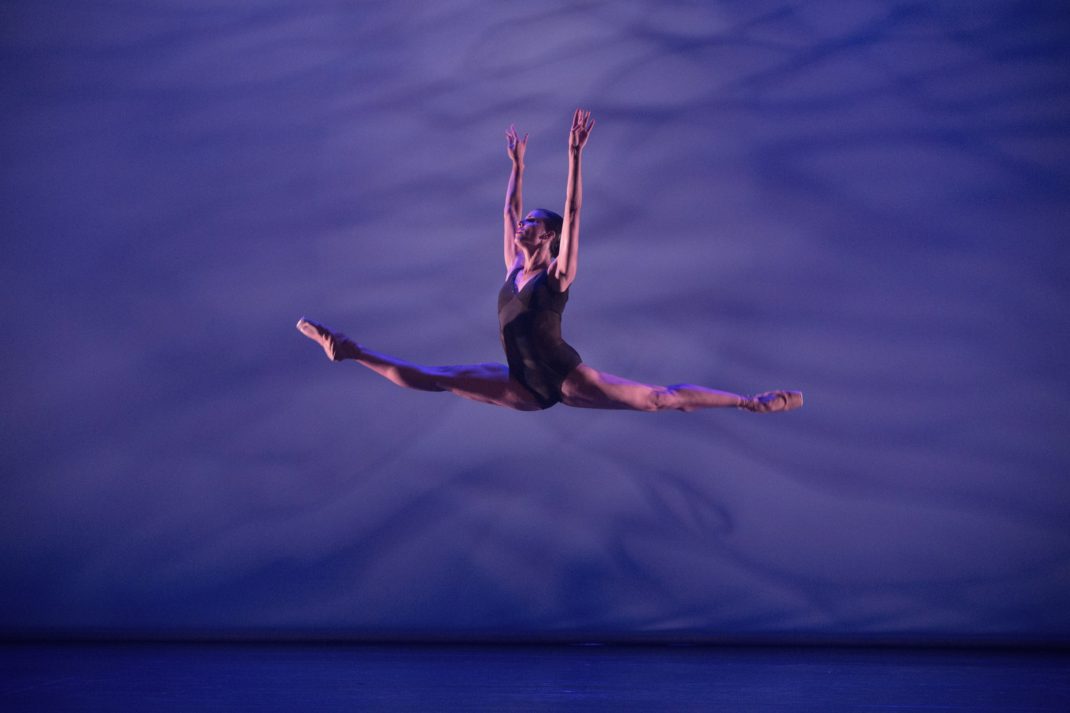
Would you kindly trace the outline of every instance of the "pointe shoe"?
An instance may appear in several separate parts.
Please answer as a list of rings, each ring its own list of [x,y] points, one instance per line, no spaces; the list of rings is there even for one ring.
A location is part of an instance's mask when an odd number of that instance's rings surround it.
[[[351,340],[342,333],[336,333],[324,325],[303,317],[296,323],[296,328],[305,336],[313,340],[323,348],[329,359],[333,361],[341,361],[347,358],[356,357],[359,353],[359,347]]]
[[[762,393],[746,399],[739,407],[756,413],[768,413],[788,411],[801,407],[804,401],[802,392],[792,391],[776,390]]]

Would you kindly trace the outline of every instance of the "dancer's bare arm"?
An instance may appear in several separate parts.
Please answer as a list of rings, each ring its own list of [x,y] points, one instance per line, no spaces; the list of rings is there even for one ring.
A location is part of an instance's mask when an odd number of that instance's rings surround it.
[[[577,109],[574,115],[569,138],[569,165],[567,189],[559,254],[555,262],[557,280],[562,291],[568,288],[575,278],[577,273],[578,246],[582,197],[581,157],[583,150],[595,123],[590,117],[590,112]]]
[[[522,214],[522,179],[524,167],[524,155],[526,150],[527,134],[520,140],[514,126],[511,126],[506,134],[507,140],[507,151],[512,163],[512,168],[506,194],[504,210],[504,259],[507,271],[511,270],[514,266],[516,258],[516,250],[514,239],[519,219]]]

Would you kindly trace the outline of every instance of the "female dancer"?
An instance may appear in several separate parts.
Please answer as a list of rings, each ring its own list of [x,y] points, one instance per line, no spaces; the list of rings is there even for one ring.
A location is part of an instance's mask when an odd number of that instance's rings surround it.
[[[512,163],[504,211],[504,256],[507,276],[498,298],[501,339],[509,365],[496,363],[450,366],[420,366],[364,347],[321,324],[303,317],[296,325],[300,332],[319,344],[333,361],[354,360],[400,386],[427,391],[445,391],[476,401],[527,411],[545,409],[559,402],[574,407],[649,411],[678,410],[686,412],[704,408],[735,407],[761,413],[791,410],[803,404],[800,391],[773,391],[750,397],[689,384],[654,386],[632,381],[591,368],[561,337],[561,318],[571,284],[576,279],[582,190],[581,154],[595,124],[588,111],[575,111],[568,143],[569,170],[564,217],[544,209],[536,209],[522,218],[521,192],[527,136],[521,140],[512,126],[507,133],[507,150]]]

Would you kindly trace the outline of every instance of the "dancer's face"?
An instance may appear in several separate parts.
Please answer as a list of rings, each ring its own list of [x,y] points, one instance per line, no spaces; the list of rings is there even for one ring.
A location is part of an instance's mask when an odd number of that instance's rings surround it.
[[[525,246],[536,247],[541,243],[549,240],[552,234],[546,231],[545,224],[541,217],[536,211],[532,211],[523,219],[518,222],[515,238],[517,242]]]

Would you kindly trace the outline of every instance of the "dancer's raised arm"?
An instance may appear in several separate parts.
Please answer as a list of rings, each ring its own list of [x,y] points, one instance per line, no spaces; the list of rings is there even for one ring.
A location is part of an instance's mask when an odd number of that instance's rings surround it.
[[[562,291],[568,288],[577,275],[578,244],[582,195],[581,154],[595,123],[590,117],[590,112],[577,109],[574,115],[569,137],[569,169],[561,239],[559,253],[555,263],[557,280]]]
[[[504,259],[507,272],[513,268],[516,257],[516,248],[514,240],[519,220],[522,213],[522,178],[524,167],[524,156],[526,149],[527,133],[523,139],[519,138],[514,126],[511,126],[506,134],[507,140],[507,151],[512,163],[512,168],[506,194],[504,210]]]

